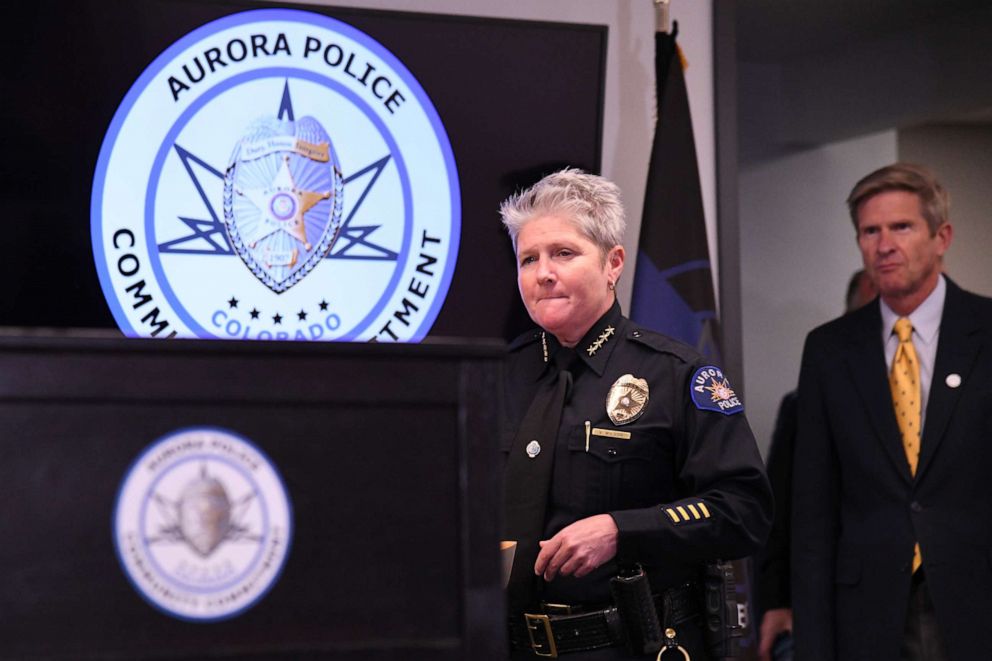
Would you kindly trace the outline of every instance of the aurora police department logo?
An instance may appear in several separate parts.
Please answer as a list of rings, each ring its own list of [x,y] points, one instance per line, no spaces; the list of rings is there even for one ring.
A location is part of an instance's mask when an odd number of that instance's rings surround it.
[[[690,382],[691,397],[696,407],[700,409],[716,411],[728,415],[743,412],[743,403],[731,387],[729,381],[718,367],[709,365],[698,368],[694,373]]]
[[[162,438],[147,448],[129,471],[120,488],[114,518],[114,540],[122,568],[138,592],[155,607],[179,619],[203,621],[230,618],[255,604],[275,583],[287,558],[293,529],[289,501],[278,473],[263,453],[246,440],[224,429],[203,428],[182,430]]]
[[[442,306],[455,267],[460,231],[459,185],[451,147],[437,112],[416,79],[397,58],[366,34],[321,14],[285,9],[250,11],[225,17],[197,29],[173,44],[147,68],[122,101],[105,138],[95,173],[91,212],[94,253],[102,288],[119,327],[131,336],[319,340],[420,340],[427,334]]]

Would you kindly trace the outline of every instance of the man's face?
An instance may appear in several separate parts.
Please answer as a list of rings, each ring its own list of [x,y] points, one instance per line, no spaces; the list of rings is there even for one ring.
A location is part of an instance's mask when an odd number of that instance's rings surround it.
[[[907,314],[917,307],[935,287],[941,270],[941,258],[949,246],[952,234],[951,226],[945,222],[932,237],[922,214],[919,197],[913,192],[894,190],[879,193],[862,202],[857,211],[858,223],[857,237],[865,268],[885,302],[898,313]]]

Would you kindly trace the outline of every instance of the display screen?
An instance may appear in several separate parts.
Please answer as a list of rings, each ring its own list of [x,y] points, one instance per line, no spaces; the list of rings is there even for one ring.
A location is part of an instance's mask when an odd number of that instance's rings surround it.
[[[121,328],[127,335],[268,339],[419,340],[426,336],[511,338],[529,324],[518,298],[511,245],[499,223],[498,205],[507,195],[564,164],[599,171],[607,32],[604,27],[386,12],[303,5],[167,0],[41,0],[4,7],[4,66],[0,72],[4,132],[0,202],[7,235],[0,302],[0,326],[33,328]]]

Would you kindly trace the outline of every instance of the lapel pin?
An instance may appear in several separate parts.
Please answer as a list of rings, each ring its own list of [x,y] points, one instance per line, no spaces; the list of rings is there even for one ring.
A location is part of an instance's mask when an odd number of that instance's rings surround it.
[[[531,440],[528,444],[525,449],[527,455],[532,459],[536,457],[541,451],[541,445],[535,440]]]
[[[956,373],[952,373],[947,376],[945,380],[946,385],[951,388],[957,388],[962,384],[962,379],[960,375]]]

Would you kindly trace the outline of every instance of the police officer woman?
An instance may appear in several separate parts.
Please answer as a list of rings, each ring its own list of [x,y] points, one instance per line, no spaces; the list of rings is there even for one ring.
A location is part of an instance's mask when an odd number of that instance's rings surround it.
[[[511,647],[515,659],[562,654],[574,659],[655,658],[663,648],[662,661],[709,660],[703,636],[703,574],[705,562],[745,557],[762,545],[770,526],[772,500],[763,467],[739,399],[723,372],[689,347],[623,318],[614,290],[624,267],[624,214],[618,186],[601,177],[566,168],[503,202],[501,216],[515,247],[520,295],[537,328],[511,343],[505,386],[505,538],[519,541],[508,590]]]

